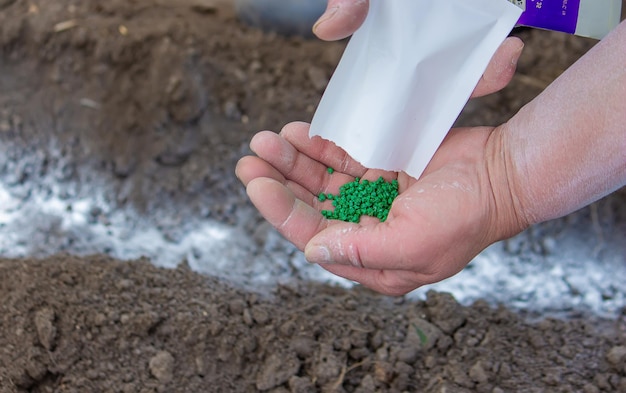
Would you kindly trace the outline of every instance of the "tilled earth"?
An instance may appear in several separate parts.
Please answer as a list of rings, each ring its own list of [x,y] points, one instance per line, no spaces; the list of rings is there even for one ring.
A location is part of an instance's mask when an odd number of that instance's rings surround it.
[[[0,259],[0,392],[303,392],[316,391],[339,392],[485,392],[536,391],[575,392],[626,391],[626,310],[607,320],[589,316],[561,320],[526,314],[480,301],[463,307],[448,294],[430,292],[424,301],[382,297],[358,287],[350,289],[300,282],[278,286],[270,294],[244,291],[220,280],[192,272],[183,262],[178,269],[159,269],[145,260],[120,262],[105,255],[81,257],[61,253],[48,258]],[[193,0],[58,0],[0,0],[0,175],[12,194],[27,199],[34,193],[59,193],[69,200],[88,194],[96,184],[108,206],[137,210],[175,240],[192,220],[212,219],[228,225],[246,225],[252,237],[261,218],[242,224],[241,211],[250,211],[250,205],[231,171],[256,129],[278,129],[289,120],[309,120],[345,45],[265,34],[239,24],[225,1]],[[557,33],[524,30],[516,31],[527,43],[515,80],[503,92],[471,103],[458,122],[465,124],[496,124],[507,119],[593,45],[594,41]],[[624,192],[611,196],[613,220],[624,223]],[[45,248],[52,233],[40,233],[31,240]],[[71,249],[73,239],[69,237],[54,250]],[[106,221],[106,213],[94,208],[93,219]]]
[[[503,307],[495,309],[480,301],[469,307],[460,306],[450,295],[431,292],[423,303],[381,297],[364,290],[344,290],[321,285],[278,287],[270,298],[233,289],[216,280],[194,274],[183,266],[175,270],[161,270],[144,261],[125,263],[101,257],[82,259],[62,255],[48,260],[0,260],[0,288],[2,292],[0,354],[0,385],[4,391],[113,392],[247,392],[268,390],[274,392],[373,392],[377,391],[472,392],[552,391],[557,392],[626,391],[626,344],[623,320],[619,323],[580,320],[564,321],[547,319],[532,324]]]

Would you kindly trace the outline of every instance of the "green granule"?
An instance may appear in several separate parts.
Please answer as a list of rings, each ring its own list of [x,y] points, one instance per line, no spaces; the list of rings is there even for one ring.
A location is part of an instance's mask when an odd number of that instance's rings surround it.
[[[333,174],[334,173],[334,169],[332,167],[328,167],[327,170],[327,171],[329,174]]]
[[[375,181],[361,180],[357,177],[353,182],[347,183],[340,187],[338,195],[320,193],[317,198],[321,201],[331,200],[335,210],[322,210],[321,213],[326,218],[358,223],[362,215],[366,215],[378,218],[383,223],[386,219],[389,211],[394,200],[398,195],[398,181],[386,182],[381,176]]]

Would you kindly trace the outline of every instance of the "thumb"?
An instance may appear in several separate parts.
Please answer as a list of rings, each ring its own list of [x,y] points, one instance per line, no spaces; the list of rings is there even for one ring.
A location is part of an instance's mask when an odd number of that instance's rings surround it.
[[[394,231],[394,225],[388,221],[367,226],[351,223],[342,223],[330,226],[317,234],[307,244],[304,251],[306,259],[310,262],[327,265],[336,264],[371,269],[405,269],[411,266],[411,259],[406,256],[407,249],[401,245],[414,244],[418,242],[412,234],[413,239],[409,239],[407,234],[402,231]]]
[[[369,8],[369,0],[328,0],[327,8],[325,12],[318,20],[313,27],[313,31],[320,39],[329,41],[338,40],[348,37],[358,29],[365,19]]]
[[[472,94],[472,97],[478,97],[491,94],[504,88],[510,82],[514,75],[518,61],[524,47],[523,41],[516,37],[507,37],[504,41],[493,55],[481,79]]]

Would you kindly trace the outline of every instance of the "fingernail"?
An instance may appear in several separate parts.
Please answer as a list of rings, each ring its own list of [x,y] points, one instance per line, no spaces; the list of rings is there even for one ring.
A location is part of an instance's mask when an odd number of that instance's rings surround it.
[[[325,11],[325,13],[317,20],[312,29],[314,33],[320,25],[328,21],[334,17],[339,9],[339,6],[335,6]]]
[[[305,257],[308,261],[312,263],[325,264],[330,264],[331,262],[330,253],[327,247],[323,246],[313,246],[305,250]]]

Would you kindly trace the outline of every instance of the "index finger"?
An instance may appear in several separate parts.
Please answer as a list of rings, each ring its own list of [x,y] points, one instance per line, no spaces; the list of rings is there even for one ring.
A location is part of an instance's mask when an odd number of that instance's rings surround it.
[[[299,152],[340,172],[353,177],[362,177],[368,169],[352,158],[347,152],[330,141],[317,136],[310,138],[308,134],[310,126],[308,123],[300,122],[293,122],[288,124],[281,130],[280,135],[292,145]]]
[[[251,148],[257,155],[283,175],[285,179],[300,185],[316,196],[321,192],[335,192],[342,185],[364,175],[368,170],[354,160],[343,150],[331,142],[318,137],[308,138],[308,123],[291,123],[284,127],[279,136],[272,132],[261,132],[254,136],[251,142]],[[337,171],[331,175],[326,171],[330,167]],[[278,180],[277,176],[269,176]]]
[[[313,31],[320,39],[329,41],[338,40],[348,37],[358,29],[365,19],[369,9],[369,0],[329,0],[327,6],[325,13],[320,17],[313,27]]]

